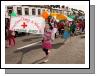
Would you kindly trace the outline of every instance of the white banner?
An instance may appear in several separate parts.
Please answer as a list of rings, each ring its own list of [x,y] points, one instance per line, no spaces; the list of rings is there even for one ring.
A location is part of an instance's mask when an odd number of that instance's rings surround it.
[[[43,34],[44,33],[45,21],[42,17],[30,16],[19,16],[17,17],[11,17],[10,27],[10,31],[11,30],[22,32],[32,33],[37,34]]]

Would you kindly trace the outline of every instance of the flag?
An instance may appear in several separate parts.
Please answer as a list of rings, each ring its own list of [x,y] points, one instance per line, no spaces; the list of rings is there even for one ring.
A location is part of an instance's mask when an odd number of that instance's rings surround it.
[[[12,11],[12,13],[10,15],[14,17],[18,16],[17,15],[15,11]]]
[[[75,16],[71,15],[72,16],[67,16],[70,18],[74,20],[75,18]]]

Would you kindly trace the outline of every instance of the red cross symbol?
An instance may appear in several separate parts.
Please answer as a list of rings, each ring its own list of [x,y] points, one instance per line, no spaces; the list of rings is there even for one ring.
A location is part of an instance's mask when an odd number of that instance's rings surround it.
[[[20,25],[24,28],[28,26],[26,25],[24,21],[22,25]]]

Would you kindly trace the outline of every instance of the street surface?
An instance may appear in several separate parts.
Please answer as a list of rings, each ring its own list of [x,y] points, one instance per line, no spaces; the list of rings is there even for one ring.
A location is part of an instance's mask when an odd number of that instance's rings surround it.
[[[44,52],[42,50],[41,46],[41,42],[38,41],[41,41],[42,39],[41,35],[35,35],[29,34],[31,35],[28,35],[20,37],[16,37],[16,43],[15,47],[5,48],[5,63],[8,64],[84,64],[85,62],[85,41],[84,34],[82,35],[80,35],[69,38],[68,39],[64,44],[63,40],[64,42],[64,39],[60,37],[56,38],[53,42],[53,49],[52,47],[51,52],[49,57],[49,61],[46,63],[43,62],[45,58],[44,59],[45,55]],[[30,44],[31,44],[35,43],[37,44],[34,44],[34,45],[21,49],[16,49]],[[5,44],[7,45],[8,44],[7,41],[7,39]],[[35,42],[37,42],[39,43],[37,43]]]

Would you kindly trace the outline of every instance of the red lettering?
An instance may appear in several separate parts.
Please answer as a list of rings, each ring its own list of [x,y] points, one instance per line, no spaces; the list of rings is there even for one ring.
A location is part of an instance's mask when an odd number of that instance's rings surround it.
[[[21,17],[21,20],[28,22],[31,20],[23,17]]]

